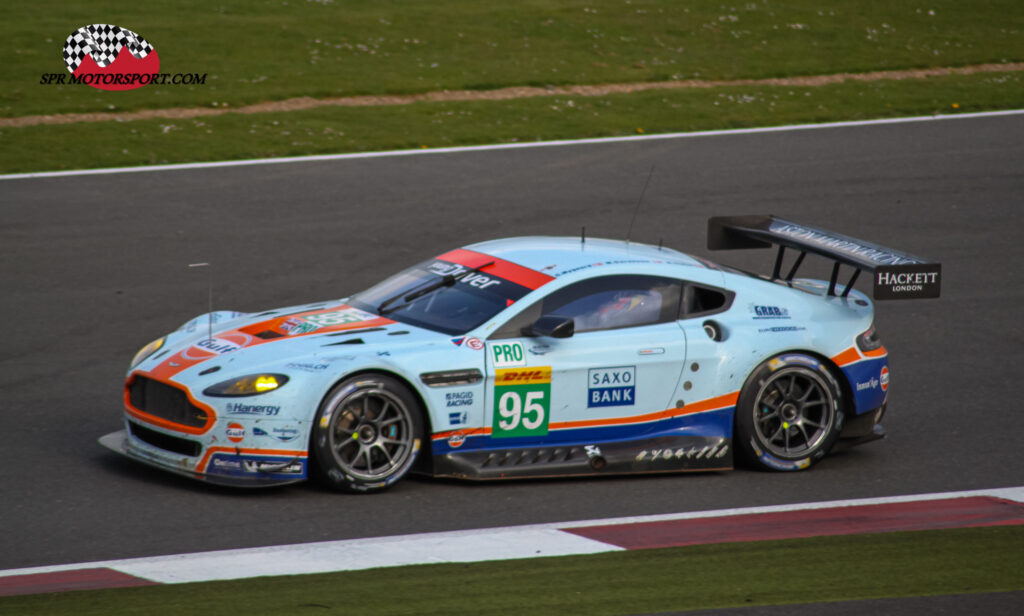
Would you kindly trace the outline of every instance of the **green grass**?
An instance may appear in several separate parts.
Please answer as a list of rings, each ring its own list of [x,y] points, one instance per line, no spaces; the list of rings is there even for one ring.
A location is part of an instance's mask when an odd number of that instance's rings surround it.
[[[604,615],[883,598],[1024,590],[1024,526],[1014,526],[726,544],[593,555],[467,564],[427,565],[327,574],[0,598],[0,613],[87,616],[94,614],[202,614],[208,616],[241,614],[509,614]]]
[[[443,89],[482,89],[513,85],[581,84],[699,78],[704,79],[759,78],[1024,60],[1024,15],[1019,0],[859,0],[855,2],[808,0],[525,0],[499,3],[464,0],[334,0],[186,0],[125,3],[105,0],[71,2],[50,0],[7,5],[0,27],[0,48],[10,65],[0,75],[0,116],[191,106],[235,105],[290,97],[419,92]],[[40,86],[41,74],[67,72],[60,57],[64,41],[77,28],[98,21],[132,28],[153,43],[161,60],[161,72],[208,73],[206,86],[150,86],[127,92],[103,92],[87,86]]]
[[[714,129],[974,111],[1018,107],[1024,102],[1024,74],[1010,73],[942,77],[905,81],[854,82],[820,87],[731,87],[708,90],[653,91],[597,97],[544,97],[506,101],[431,103],[359,108],[331,107],[280,114],[234,114],[186,120],[144,120],[120,123],[104,122],[0,129],[0,171],[8,173],[28,171],[170,163],[446,146]]]

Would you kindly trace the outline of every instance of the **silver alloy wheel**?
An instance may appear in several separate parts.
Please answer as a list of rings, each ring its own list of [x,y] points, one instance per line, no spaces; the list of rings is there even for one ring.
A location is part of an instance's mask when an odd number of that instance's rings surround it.
[[[415,436],[410,409],[393,393],[381,388],[357,389],[340,400],[331,414],[330,425],[328,430],[330,450],[338,467],[347,474],[360,481],[372,481],[385,479],[404,467],[410,456],[414,454]]]
[[[760,387],[753,408],[753,422],[758,441],[773,454],[790,459],[807,455],[815,451],[831,433],[836,416],[836,406],[831,389],[818,373],[803,367],[788,367],[771,374]]]

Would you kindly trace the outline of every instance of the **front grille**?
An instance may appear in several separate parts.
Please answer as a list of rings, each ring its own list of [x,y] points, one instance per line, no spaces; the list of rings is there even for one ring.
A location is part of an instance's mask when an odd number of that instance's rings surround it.
[[[193,457],[197,457],[201,453],[202,445],[198,442],[164,434],[132,422],[127,422],[132,435],[146,443],[155,447],[179,454]]]
[[[158,381],[146,377],[138,376],[129,384],[129,401],[135,409],[171,422],[191,427],[204,427],[208,420],[208,412],[192,404],[184,391]]]

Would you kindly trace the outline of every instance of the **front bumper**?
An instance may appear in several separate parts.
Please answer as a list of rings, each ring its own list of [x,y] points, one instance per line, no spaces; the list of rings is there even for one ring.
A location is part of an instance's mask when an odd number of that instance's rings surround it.
[[[134,437],[125,429],[102,436],[97,440],[105,448],[150,466],[186,477],[214,484],[235,487],[267,487],[295,483],[305,480],[307,472],[305,456],[279,456],[258,454],[241,450],[207,453],[204,458],[213,472],[201,472],[196,470],[197,460],[193,457],[175,454],[152,446]]]

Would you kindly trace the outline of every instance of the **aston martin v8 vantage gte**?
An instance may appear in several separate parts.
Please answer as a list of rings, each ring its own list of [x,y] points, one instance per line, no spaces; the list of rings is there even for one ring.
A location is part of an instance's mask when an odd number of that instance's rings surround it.
[[[880,438],[890,381],[887,354],[874,331],[872,300],[853,286],[858,274],[869,270],[876,299],[938,297],[941,269],[937,263],[846,236],[768,216],[712,217],[708,231],[709,249],[778,247],[771,275],[753,275],[666,248],[612,240],[547,237],[502,239],[470,245],[425,261],[349,298],[250,314],[220,311],[200,316],[143,348],[132,361],[124,388],[124,429],[100,438],[102,445],[145,463],[194,478],[227,485],[266,486],[317,477],[338,490],[365,492],[388,488],[410,471],[476,480],[509,478],[731,469],[736,458],[767,469],[791,471],[815,465],[840,440],[854,444]],[[830,281],[795,277],[808,252],[834,262]],[[784,269],[787,248],[797,256]]]

